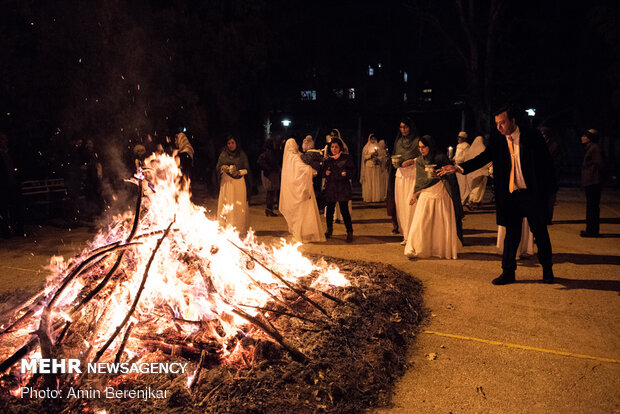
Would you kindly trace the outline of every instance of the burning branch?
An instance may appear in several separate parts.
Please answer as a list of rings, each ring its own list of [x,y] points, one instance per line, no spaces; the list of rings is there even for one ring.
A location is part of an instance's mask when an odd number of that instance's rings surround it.
[[[256,258],[249,252],[245,249],[239,246],[233,242],[229,240],[230,243],[241,251],[251,259],[273,275],[291,290],[304,300],[313,306],[326,316],[331,319],[331,317],[324,308],[309,298],[304,294],[303,290],[296,287],[292,284],[284,279],[281,275],[276,272],[268,267]]]
[[[124,319],[117,327],[113,334],[97,353],[93,361],[96,363],[111,344],[131,317],[139,301],[147,279],[150,267],[157,252],[163,241],[167,236],[175,220],[173,220],[165,231],[163,236],[159,239],[153,251],[145,269],[141,284],[135,297],[131,307]]]

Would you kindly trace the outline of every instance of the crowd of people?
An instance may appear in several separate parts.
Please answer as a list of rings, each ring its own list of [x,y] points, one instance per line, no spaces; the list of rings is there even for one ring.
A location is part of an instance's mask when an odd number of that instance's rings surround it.
[[[384,141],[370,133],[361,152],[359,181],[362,187],[362,200],[367,203],[386,202],[388,215],[392,217],[393,233],[402,235],[404,254],[412,258],[437,257],[456,260],[463,244],[464,205],[473,210],[479,207],[486,191],[488,179],[492,178],[498,228],[497,250],[502,257],[502,274],[492,282],[499,285],[515,282],[516,257],[533,254],[533,243],[538,244],[537,254],[543,269],[543,283],[554,283],[551,243],[547,229],[551,221],[558,186],[556,168],[561,155],[554,146],[558,141],[549,141],[549,130],[518,127],[514,110],[507,106],[494,115],[499,134],[489,138],[486,145],[483,136],[476,136],[470,145],[466,131],[458,132],[456,150],[443,151],[432,136],[419,134],[412,120],[407,117],[401,118],[398,135],[391,155]],[[355,163],[339,131],[334,128],[326,138],[326,146],[321,150],[316,150],[313,136],[305,137],[301,146],[294,137],[281,141],[267,140],[258,161],[266,197],[266,216],[277,216],[277,210],[284,216],[293,239],[302,242],[322,242],[334,235],[334,216],[345,224],[347,242],[353,242],[353,229],[351,215],[352,183],[356,178]],[[222,224],[231,225],[244,233],[248,227],[248,195],[243,178],[249,176],[247,157],[231,136],[218,161],[218,169],[221,179],[218,216]],[[603,169],[597,130],[588,130],[582,139],[586,149],[583,181],[588,201],[586,230],[580,233],[584,237],[597,237],[601,182],[595,180]],[[320,217],[325,214],[325,229]]]
[[[547,226],[551,223],[558,185],[558,169],[562,162],[561,146],[548,128],[534,129],[519,126],[512,108],[506,106],[493,115],[499,134],[486,138],[477,135],[470,143],[468,133],[462,130],[456,137],[456,152],[451,146],[445,152],[431,135],[421,135],[410,117],[400,119],[398,135],[391,154],[385,142],[372,133],[368,135],[359,160],[354,160],[338,129],[331,130],[322,149],[317,149],[315,138],[309,134],[299,143],[295,138],[266,140],[257,162],[265,195],[265,215],[269,217],[283,216],[294,239],[301,242],[323,242],[334,235],[334,221],[344,223],[347,243],[353,242],[352,205],[352,183],[358,179],[355,163],[359,162],[362,199],[365,203],[385,203],[393,225],[392,232],[401,235],[405,255],[412,258],[436,257],[455,260],[463,244],[464,206],[473,210],[479,207],[491,177],[498,227],[497,250],[502,256],[502,273],[492,283],[500,285],[515,281],[516,257],[533,254],[533,243],[538,244],[537,254],[543,269],[543,282],[554,282],[552,252]],[[229,136],[217,160],[216,171],[219,188],[217,215],[222,226],[231,226],[243,235],[249,228],[249,203],[252,175],[248,158],[236,136]],[[65,182],[72,205],[71,217],[78,217],[80,208],[92,215],[99,214],[103,203],[101,186],[102,166],[92,140],[75,140],[68,154]],[[582,182],[586,197],[586,228],[579,234],[583,237],[599,237],[600,202],[605,170],[598,131],[590,128],[580,137],[585,150],[582,168]],[[23,233],[18,181],[14,173],[6,135],[0,134],[0,160],[2,164],[0,222],[3,237]],[[157,145],[151,137],[133,147],[136,169],[141,166],[150,152],[170,153],[176,157],[184,177],[189,183],[194,163],[194,149],[185,133],[179,133]],[[86,204],[78,204],[80,190],[85,193]]]

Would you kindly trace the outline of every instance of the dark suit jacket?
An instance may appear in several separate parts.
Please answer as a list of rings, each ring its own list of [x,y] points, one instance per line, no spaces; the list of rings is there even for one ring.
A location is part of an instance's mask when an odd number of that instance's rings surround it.
[[[547,202],[549,195],[557,190],[557,184],[552,160],[548,149],[542,136],[539,131],[520,127],[520,158],[522,171],[526,185],[533,195],[537,203],[544,220],[548,221],[550,216]],[[506,219],[511,212],[511,206],[508,199],[509,193],[509,181],[511,165],[510,154],[506,138],[502,135],[496,134],[491,137],[489,144],[483,152],[474,158],[460,165],[466,174],[482,167],[489,162],[493,162],[493,174],[495,182],[495,193],[497,224],[506,226]]]

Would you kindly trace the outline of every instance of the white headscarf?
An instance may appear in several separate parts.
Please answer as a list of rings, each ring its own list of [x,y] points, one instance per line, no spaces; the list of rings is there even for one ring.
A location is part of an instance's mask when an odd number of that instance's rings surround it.
[[[283,215],[289,224],[303,219],[303,217],[297,217],[299,210],[299,205],[310,197],[310,192],[313,192],[312,181],[312,168],[301,160],[299,149],[295,139],[287,139],[284,149],[281,179],[281,185],[279,205],[279,210]]]
[[[304,139],[302,144],[302,148],[303,152],[306,152],[311,149],[314,149],[315,146],[313,137],[311,135],[307,135]]]
[[[365,177],[366,169],[366,163],[371,156],[375,152],[379,153],[379,146],[377,142],[376,136],[374,134],[370,134],[366,143],[362,150],[361,168],[360,179],[360,183],[363,183]],[[375,142],[373,144],[371,141],[372,138],[375,138]]]
[[[175,137],[175,142],[176,146],[178,149],[179,153],[186,153],[190,156],[193,161],[194,157],[194,150],[185,134],[181,132],[182,133],[178,133]]]

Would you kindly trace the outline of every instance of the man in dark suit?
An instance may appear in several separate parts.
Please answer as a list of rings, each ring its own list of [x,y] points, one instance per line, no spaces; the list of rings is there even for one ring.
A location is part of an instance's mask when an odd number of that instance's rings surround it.
[[[500,135],[493,136],[485,150],[474,158],[457,166],[449,165],[438,171],[438,175],[451,174],[458,171],[466,174],[476,170],[489,162],[493,162],[497,223],[507,228],[502,259],[502,274],[491,282],[496,285],[504,285],[515,282],[516,254],[521,237],[523,217],[526,217],[538,247],[538,257],[543,269],[543,283],[555,283],[552,268],[552,251],[547,226],[549,219],[548,202],[549,194],[557,190],[557,186],[551,156],[543,138],[538,130],[517,127],[514,111],[509,107],[504,107],[495,112],[495,122]]]

